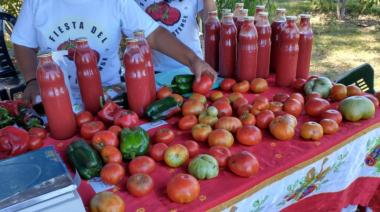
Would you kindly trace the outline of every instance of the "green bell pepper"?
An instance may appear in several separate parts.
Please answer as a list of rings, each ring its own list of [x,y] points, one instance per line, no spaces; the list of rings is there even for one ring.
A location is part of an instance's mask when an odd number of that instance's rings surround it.
[[[128,161],[133,159],[137,156],[145,155],[147,153],[149,145],[149,137],[146,131],[140,127],[137,127],[133,128],[125,128],[121,131],[120,138],[120,150],[122,154],[124,160]]]
[[[191,93],[192,91],[192,85],[195,78],[195,76],[190,74],[184,74],[182,75],[178,75],[174,77],[171,83],[171,87],[174,93],[182,94]]]
[[[171,116],[175,114],[181,110],[180,105],[175,99],[174,97],[170,96],[169,95],[168,97],[158,100],[149,105],[146,110],[145,113],[147,117],[154,121],[156,120],[169,118]]]
[[[15,120],[8,111],[7,109],[0,107],[0,128],[4,128],[4,127],[13,125],[15,122]]]
[[[100,172],[102,168],[102,162],[97,152],[88,144],[84,141],[83,140],[79,140],[72,143],[67,147],[66,154],[69,160],[73,167],[77,170],[79,174],[82,178],[87,180],[100,175]]]

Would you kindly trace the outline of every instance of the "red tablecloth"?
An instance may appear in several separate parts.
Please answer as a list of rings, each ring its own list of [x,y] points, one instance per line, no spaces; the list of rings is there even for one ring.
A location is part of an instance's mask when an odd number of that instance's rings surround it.
[[[260,170],[258,174],[249,178],[242,178],[235,175],[227,170],[221,171],[218,177],[210,180],[200,181],[201,189],[201,194],[197,200],[189,204],[182,205],[171,202],[168,198],[165,192],[166,185],[169,179],[178,172],[186,172],[186,164],[181,168],[175,169],[171,169],[163,164],[157,163],[156,169],[152,175],[155,185],[155,191],[144,197],[138,198],[133,197],[126,192],[124,182],[117,187],[113,189],[125,200],[128,211],[167,211],[172,209],[181,211],[184,210],[202,211],[208,209],[223,207],[245,198],[250,193],[254,192],[267,185],[307,165],[344,145],[352,139],[364,134],[369,130],[380,126],[380,112],[376,111],[376,116],[372,119],[354,123],[345,122],[341,124],[339,132],[334,135],[326,135],[319,141],[315,142],[302,140],[299,134],[299,124],[309,120],[316,120],[304,115],[298,119],[298,128],[295,136],[292,141],[281,142],[274,139],[269,132],[265,131],[262,142],[256,146],[248,147],[240,145],[235,141],[234,145],[231,149],[232,153],[238,152],[242,150],[249,150],[258,158],[260,165]],[[344,207],[354,203],[363,205],[368,204],[370,198],[376,190],[368,191],[367,186],[366,179],[361,179],[350,189],[357,195],[347,194],[349,195],[337,194],[336,196],[344,196],[345,200],[341,206]],[[168,121],[171,124],[161,127],[170,127],[176,131],[176,136],[175,143],[181,143],[191,138],[190,132],[183,132],[179,131],[176,125],[178,118],[173,118]],[[91,198],[95,193],[91,187],[86,181],[82,181],[79,192],[85,205],[88,205]],[[55,145],[57,150],[61,153],[70,142],[76,138],[64,141],[58,141],[48,138],[45,145]],[[270,90],[262,94],[270,99],[275,93],[282,92],[292,93],[293,90],[273,87]],[[315,200],[311,200],[305,204],[315,204],[319,201],[329,202],[329,194],[317,196]],[[369,183],[376,187],[380,183],[379,179],[369,179]],[[201,144],[201,153],[207,152],[208,148],[206,144]],[[247,97],[251,103],[257,95],[251,94],[247,94]],[[364,198],[358,198],[361,194],[362,189],[367,189]],[[158,128],[148,131],[152,135]],[[337,199],[333,199],[336,204]],[[336,104],[331,106],[336,107]]]

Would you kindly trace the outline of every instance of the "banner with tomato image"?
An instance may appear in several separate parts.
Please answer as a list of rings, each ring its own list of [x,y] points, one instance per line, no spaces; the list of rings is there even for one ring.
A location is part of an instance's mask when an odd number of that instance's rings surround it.
[[[256,191],[249,196],[224,209],[224,211],[290,211],[294,210],[294,205],[303,205],[295,208],[307,211],[314,207],[314,210],[329,209],[337,207],[341,204],[347,207],[344,201],[350,201],[346,199],[342,202],[336,202],[329,208],[329,202],[326,198],[326,205],[306,205],[301,203],[310,202],[314,198],[318,199],[325,194],[334,194],[339,195],[347,189],[360,189],[360,186],[351,186],[356,182],[365,179],[370,179],[374,180],[380,184],[380,127],[360,136],[333,152],[322,157],[318,160],[286,176],[281,176],[281,173],[273,177],[278,180],[266,184],[263,188]],[[354,195],[347,195],[355,199],[360,199],[360,190]]]

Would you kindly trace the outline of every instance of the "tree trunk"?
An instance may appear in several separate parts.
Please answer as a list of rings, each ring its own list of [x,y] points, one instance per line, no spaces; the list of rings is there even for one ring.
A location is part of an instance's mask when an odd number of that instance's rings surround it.
[[[337,17],[339,20],[343,20],[345,18],[346,12],[346,6],[347,0],[337,0],[337,4],[336,7],[337,5],[336,9]]]

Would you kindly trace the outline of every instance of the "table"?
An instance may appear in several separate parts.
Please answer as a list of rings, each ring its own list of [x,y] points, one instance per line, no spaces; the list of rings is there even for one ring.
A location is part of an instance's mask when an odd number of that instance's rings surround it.
[[[171,202],[165,193],[166,184],[171,177],[177,173],[186,171],[186,165],[176,169],[169,168],[161,163],[157,163],[156,170],[151,175],[154,180],[155,188],[149,195],[139,198],[132,197],[125,190],[125,181],[111,190],[118,193],[125,200],[128,211],[202,211],[206,210],[221,211],[283,211],[339,211],[350,204],[356,204],[367,205],[380,183],[380,162],[376,152],[380,153],[380,111],[377,111],[373,119],[353,123],[345,122],[341,124],[339,132],[334,135],[326,135],[319,141],[315,142],[302,140],[299,134],[299,124],[309,120],[319,121],[304,114],[299,118],[295,138],[291,141],[277,141],[266,131],[260,144],[255,146],[247,147],[235,143],[231,149],[232,153],[244,150],[250,151],[258,158],[260,165],[259,173],[249,178],[238,177],[227,170],[221,171],[218,177],[210,180],[200,181],[201,193],[197,200],[189,204],[182,205]],[[175,117],[168,120],[168,124],[148,131],[151,136],[158,128],[168,127],[176,131],[176,137],[174,143],[180,143],[191,138],[190,132],[182,132],[177,129],[176,124],[179,119]],[[78,190],[86,206],[95,193],[90,185],[83,180]],[[67,145],[76,138],[64,141],[58,141],[48,138],[45,145],[54,145],[61,154]],[[271,89],[261,95],[271,98],[276,92],[295,92],[290,89],[273,87],[273,81],[269,80]],[[257,94],[247,94],[247,98],[251,104]],[[208,148],[205,144],[201,144],[201,153],[206,153]],[[336,108],[337,104],[331,106]]]

